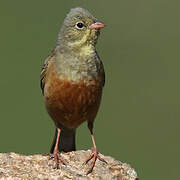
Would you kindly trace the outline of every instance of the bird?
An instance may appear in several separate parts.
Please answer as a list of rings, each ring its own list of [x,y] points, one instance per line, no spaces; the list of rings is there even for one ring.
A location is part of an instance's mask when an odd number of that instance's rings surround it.
[[[105,73],[102,61],[101,61],[96,49],[97,40],[100,34],[100,29],[104,28],[105,24],[99,21],[87,10],[80,7],[72,8],[65,18],[60,30],[56,44],[56,46],[46,59],[41,71],[40,80],[41,87],[46,109],[54,123],[56,128],[54,139],[51,148],[50,152],[54,159],[58,168],[59,162],[66,164],[60,153],[62,151],[67,152],[76,151],[75,138],[76,129],[84,122],[87,122],[88,127],[92,140],[93,146],[91,150],[91,154],[85,162],[86,164],[92,159],[88,173],[92,172],[97,158],[101,161],[106,162],[99,154],[95,141],[93,129],[93,125],[101,102],[102,93],[105,82]]]

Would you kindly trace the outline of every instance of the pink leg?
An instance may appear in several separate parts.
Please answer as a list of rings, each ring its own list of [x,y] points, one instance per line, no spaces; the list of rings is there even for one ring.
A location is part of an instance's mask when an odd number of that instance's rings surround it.
[[[57,169],[59,166],[59,161],[60,159],[61,163],[65,165],[65,163],[62,157],[61,156],[59,151],[58,148],[59,141],[60,135],[61,130],[59,128],[57,129],[58,131],[55,147],[54,150],[52,158],[53,157],[54,157],[56,164]]]
[[[95,165],[96,160],[98,159],[103,162],[106,163],[107,163],[104,159],[99,156],[95,141],[95,140],[92,129],[93,129],[93,124],[88,123],[88,128],[90,129],[92,141],[93,142],[93,146],[91,150],[92,152],[88,159],[85,161],[85,165],[86,164],[92,159],[92,163],[91,163],[89,171],[86,173],[88,174],[92,172]]]

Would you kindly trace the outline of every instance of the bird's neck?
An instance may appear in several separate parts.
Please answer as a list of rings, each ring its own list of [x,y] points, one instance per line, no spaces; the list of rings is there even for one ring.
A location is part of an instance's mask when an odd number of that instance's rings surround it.
[[[96,76],[97,76],[98,73],[100,68],[100,61],[98,58],[95,47],[94,47],[90,45],[83,45],[83,46],[76,49],[69,49],[59,46],[55,61],[55,66],[56,70],[62,78],[75,81],[82,80],[80,79],[86,78],[90,79]]]

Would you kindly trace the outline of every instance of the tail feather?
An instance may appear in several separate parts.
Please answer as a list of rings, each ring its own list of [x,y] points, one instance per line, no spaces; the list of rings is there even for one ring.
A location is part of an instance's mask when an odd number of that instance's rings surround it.
[[[59,142],[58,146],[59,152],[63,151],[64,152],[69,152],[74,151],[76,150],[75,141],[75,132],[76,134],[75,130],[61,130]],[[52,145],[50,151],[50,153],[53,153],[55,147],[57,135],[57,130],[56,128],[55,134]]]

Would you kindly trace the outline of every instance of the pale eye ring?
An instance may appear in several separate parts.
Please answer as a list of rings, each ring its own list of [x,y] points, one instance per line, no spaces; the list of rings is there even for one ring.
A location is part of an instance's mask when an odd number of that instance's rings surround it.
[[[83,22],[77,22],[76,24],[76,28],[79,29],[83,29],[84,25]]]

